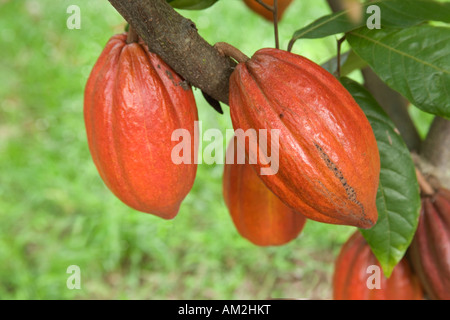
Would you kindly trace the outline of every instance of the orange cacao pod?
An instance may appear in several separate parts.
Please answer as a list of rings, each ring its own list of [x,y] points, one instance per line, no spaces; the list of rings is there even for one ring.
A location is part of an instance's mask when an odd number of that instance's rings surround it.
[[[362,235],[357,230],[343,246],[336,260],[333,278],[333,298],[336,300],[420,300],[424,298],[422,288],[418,278],[412,271],[406,258],[404,258],[395,266],[391,276],[387,279],[380,270],[379,284],[379,288],[369,288],[368,283],[372,271],[368,271],[368,266],[376,266],[381,269],[379,263]]]
[[[450,300],[450,191],[446,189],[440,189],[436,194],[431,197],[426,197],[422,198],[422,206],[418,228],[408,251],[408,255],[412,264],[414,270],[418,275],[420,279],[428,298],[438,300]]]
[[[144,43],[127,43],[127,34],[119,34],[114,36],[109,40],[90,74],[85,90],[84,107],[84,116],[90,153],[101,177],[109,189],[123,202],[136,210],[153,214],[165,219],[173,219],[178,212],[181,203],[192,187],[195,177],[197,167],[193,160],[190,164],[174,164],[171,158],[172,148],[179,143],[171,140],[174,129],[184,129],[189,131],[193,137],[198,113],[192,90],[181,85],[182,79],[165,63],[155,54],[150,52]],[[191,141],[193,151],[197,142]]]
[[[223,182],[223,194],[225,202],[228,208],[234,224],[240,235],[256,245],[261,246],[272,246],[285,244],[296,238],[303,228],[306,221],[305,217],[288,207],[275,196],[264,184],[258,177],[254,171],[251,165],[247,163],[241,164],[235,162],[232,164],[226,163],[224,167]],[[238,146],[234,138],[234,144],[230,142],[227,152],[229,158],[233,147],[235,156],[237,154]]]
[[[301,56],[277,49],[261,49],[254,54],[252,58],[238,65],[230,77],[230,109],[233,127],[246,132],[253,129],[257,136],[258,147],[253,149],[246,144],[246,151],[250,158],[257,159],[254,166],[257,173],[269,189],[273,192],[285,203],[308,218],[326,223],[352,225],[362,228],[369,228],[375,224],[377,219],[376,197],[379,179],[380,163],[379,152],[373,131],[366,117],[351,95],[334,76],[315,63]],[[260,170],[268,164],[257,157],[262,143],[267,143],[267,151],[272,149],[272,129],[279,130],[278,172],[262,175]],[[267,129],[267,141],[261,142],[260,129]]]
[[[264,18],[270,21],[273,21],[273,13],[265,8],[254,0],[244,0],[244,3],[253,11]],[[277,17],[278,21],[280,21],[285,11],[291,3],[294,0],[278,0],[278,6]],[[274,4],[274,0],[263,0],[264,3],[268,5],[273,6]]]

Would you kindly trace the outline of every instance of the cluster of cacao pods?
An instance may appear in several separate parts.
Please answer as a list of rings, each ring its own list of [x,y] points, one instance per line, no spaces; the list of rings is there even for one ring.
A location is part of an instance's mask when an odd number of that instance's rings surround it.
[[[278,49],[260,49],[250,58],[240,61],[230,77],[230,113],[234,130],[254,131],[256,140],[241,145],[233,138],[228,147],[227,157],[243,153],[247,162],[226,161],[223,178],[223,196],[234,224],[240,235],[258,246],[284,245],[299,235],[308,219],[327,223],[369,228],[377,222],[376,198],[380,168],[380,160],[376,140],[367,118],[350,94],[335,77],[318,65],[304,57]],[[177,214],[181,204],[193,186],[197,168],[195,157],[199,142],[191,139],[191,162],[175,164],[172,158],[173,150],[178,142],[172,141],[172,133],[178,129],[187,130],[194,138],[198,117],[196,103],[192,90],[175,71],[158,56],[150,51],[145,43],[124,33],[111,37],[90,74],[85,90],[84,116],[90,153],[101,177],[108,188],[123,202],[136,210],[153,214],[165,219],[173,219]],[[412,268],[404,257],[388,279],[382,273],[378,290],[369,289],[367,281],[367,267],[380,265],[362,236],[358,231],[345,243],[336,261],[333,281],[334,299],[424,299],[424,294],[430,299],[450,299],[450,190],[441,189],[432,196],[423,197],[419,226],[408,253]],[[244,0],[246,4],[269,20],[273,20],[273,15],[253,0]],[[279,0],[278,20],[292,0]],[[270,158],[278,163],[274,172],[268,165],[268,155],[260,150],[273,150]],[[265,3],[273,6],[273,0]]]
[[[177,129],[187,130],[193,138],[198,113],[195,100],[191,89],[182,84],[182,80],[159,56],[149,51],[145,44],[135,39],[127,39],[127,34],[121,34],[111,37],[91,72],[85,89],[84,108],[84,116],[90,153],[101,177],[109,189],[121,200],[130,207],[143,212],[151,213],[165,219],[173,219],[178,212],[181,203],[193,186],[197,168],[195,162],[176,164],[171,159],[172,149],[178,143],[171,140],[173,131]],[[191,144],[193,158],[197,143],[192,139]]]
[[[233,220],[240,234],[257,245],[281,245],[293,239],[300,233],[307,218],[321,222],[371,228],[377,221],[376,197],[380,166],[377,144],[369,122],[351,95],[334,76],[318,65],[301,56],[278,49],[260,49],[251,59],[244,56],[230,77],[230,112],[234,129],[245,132],[256,131],[256,148],[250,148],[250,142],[243,144],[242,151],[250,163],[226,165],[224,171],[223,194]],[[187,130],[194,138],[198,116],[196,104],[192,91],[173,70],[132,33],[125,33],[111,37],[94,67],[85,88],[84,114],[89,148],[94,162],[106,186],[124,203],[137,210],[154,214],[165,219],[172,219],[177,215],[181,203],[193,186],[197,168],[194,160],[198,142],[191,139],[191,162],[177,164],[171,159],[176,142],[172,140],[172,133],[178,129]],[[271,157],[277,164],[274,172],[259,150],[273,150]]]
[[[422,206],[417,230],[407,253],[414,270],[418,275],[428,299],[439,300],[450,300],[450,190],[440,187],[434,195],[422,197]]]
[[[343,246],[335,262],[335,270],[333,278],[333,298],[336,300],[420,300],[424,299],[422,287],[419,280],[411,268],[406,258],[403,258],[395,267],[390,277],[386,278],[382,272],[380,265],[371,249],[359,231],[356,231]]]
[[[238,231],[256,245],[279,245],[294,239],[302,229],[306,218],[327,223],[350,225],[368,229],[378,220],[375,202],[380,165],[376,140],[367,118],[348,92],[333,75],[306,58],[279,49],[261,49],[237,66],[230,77],[230,107],[234,130],[257,131],[257,149],[251,149],[248,143],[243,146],[247,159],[257,159],[249,164],[225,166],[224,197]],[[154,214],[165,219],[171,219],[175,217],[183,200],[192,188],[197,168],[194,158],[198,142],[191,139],[192,162],[176,164],[171,158],[175,143],[171,138],[175,129],[187,130],[194,138],[198,116],[195,100],[191,89],[182,84],[182,79],[138,38],[133,40],[126,34],[119,34],[110,39],[91,72],[85,91],[84,114],[90,152],[100,175],[109,189],[126,204],[137,210]],[[277,172],[262,174],[268,163],[258,155],[258,150],[276,147],[271,157],[277,161]],[[261,130],[265,131],[267,140],[262,139]]]

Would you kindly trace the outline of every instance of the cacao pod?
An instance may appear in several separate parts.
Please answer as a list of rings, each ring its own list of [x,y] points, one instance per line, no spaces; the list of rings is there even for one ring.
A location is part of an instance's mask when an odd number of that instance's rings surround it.
[[[273,13],[265,8],[260,4],[254,0],[244,0],[244,3],[254,12],[266,19],[270,21],[273,21]],[[294,0],[278,0],[278,4],[277,19],[279,22],[282,18],[284,13],[289,6],[292,2]],[[274,0],[263,0],[264,3],[268,5],[273,6],[274,4]]]
[[[373,280],[378,281],[378,287],[369,288],[369,285],[377,285],[371,280],[373,269],[367,269],[371,266],[377,266],[381,270],[380,265],[363,236],[357,230],[343,246],[336,260],[333,278],[333,298],[336,300],[423,300],[423,291],[418,278],[412,271],[406,258],[403,258],[395,267],[390,277],[386,278],[380,270],[379,274],[379,278]]]
[[[120,34],[114,36],[109,40],[90,74],[85,90],[84,105],[84,117],[90,153],[101,177],[108,188],[123,202],[136,210],[153,214],[165,219],[171,219],[175,217],[182,201],[193,186],[197,168],[193,161],[194,155],[193,151],[191,164],[174,164],[171,157],[172,148],[179,143],[170,140],[175,129],[186,129],[193,137],[198,118],[197,109],[192,90],[188,87],[180,85],[183,81],[170,67],[155,54],[150,52],[144,43],[127,43],[127,34]],[[196,149],[197,141],[191,140],[191,150]]]
[[[376,140],[370,124],[361,109],[350,94],[335,77],[318,65],[304,57],[277,49],[261,49],[245,62],[240,62],[230,77],[230,112],[234,130],[252,131],[256,133],[257,147],[252,149],[247,143],[245,146],[247,155],[255,160],[251,163],[266,186],[286,204],[310,219],[327,223],[351,225],[362,228],[371,228],[377,221],[376,197],[380,171],[380,159]],[[274,150],[272,132],[275,128],[279,134],[278,153],[274,151],[275,159],[279,161],[278,172],[261,174],[261,168],[267,168],[266,160],[257,157],[262,147],[266,150]],[[267,138],[262,137],[261,128],[266,130]]]
[[[234,224],[240,235],[256,245],[261,246],[274,246],[286,244],[297,237],[305,225],[306,218],[292,209],[288,207],[282,202],[267,188],[254,171],[252,166],[247,163],[239,164],[235,161],[232,163],[226,163],[224,167],[223,182],[223,195]],[[235,138],[230,143],[227,150],[227,160],[237,154],[238,146]]]
[[[408,250],[408,256],[415,271],[418,275],[428,298],[436,300],[450,300],[450,191],[446,189],[440,189],[436,194],[431,197],[422,197],[422,207],[417,230],[412,242]]]

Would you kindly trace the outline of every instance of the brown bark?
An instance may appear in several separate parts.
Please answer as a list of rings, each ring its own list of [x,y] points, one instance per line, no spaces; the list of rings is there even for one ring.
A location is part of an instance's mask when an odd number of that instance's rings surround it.
[[[450,189],[450,120],[444,119],[437,116],[432,123],[428,134],[422,146],[421,153],[422,162],[421,165],[424,172],[433,176],[438,179],[443,186]]]
[[[228,82],[235,63],[229,58],[222,55],[198,34],[195,24],[190,20],[185,18],[179,14],[164,0],[141,0],[137,1],[109,0],[116,9],[135,30],[146,43],[151,51],[157,54],[181,76],[194,86],[200,89],[216,100],[228,104]]]
[[[345,9],[344,5],[341,0],[327,0],[327,2],[332,11],[335,12],[340,11]]]
[[[407,108],[410,103],[403,96],[389,87],[368,67],[367,67],[362,70],[365,83],[365,87],[369,90],[383,109],[389,116],[399,131],[409,150],[417,152],[420,150],[421,139],[415,126],[409,115]]]

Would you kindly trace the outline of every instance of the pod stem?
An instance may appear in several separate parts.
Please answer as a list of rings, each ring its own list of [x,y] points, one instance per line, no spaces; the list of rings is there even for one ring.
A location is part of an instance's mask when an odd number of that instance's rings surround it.
[[[276,49],[279,49],[280,47],[279,35],[278,26],[278,0],[274,0],[274,4],[273,9],[274,7],[273,14],[274,33],[275,39],[275,45]]]
[[[214,45],[214,47],[222,54],[231,57],[239,63],[244,63],[251,59],[250,58],[240,51],[240,50],[233,46],[225,42],[219,42]]]
[[[274,0],[273,2],[273,6],[271,6],[267,4],[262,0],[255,0],[256,2],[272,13],[273,17],[274,30],[275,40],[275,45],[276,49],[279,49],[279,41],[278,22],[278,0]]]
[[[130,25],[129,24],[129,29],[128,31],[127,38],[126,42],[129,44],[131,43],[135,43],[139,41],[139,37],[134,28]]]
[[[337,40],[337,67],[335,75],[336,73],[337,78],[340,78],[341,76],[341,52],[342,44],[346,39],[346,35],[343,36],[343,37]]]
[[[429,196],[433,195],[435,192],[434,188],[433,188],[424,176],[419,169],[416,168],[416,174],[420,189],[423,194]]]

